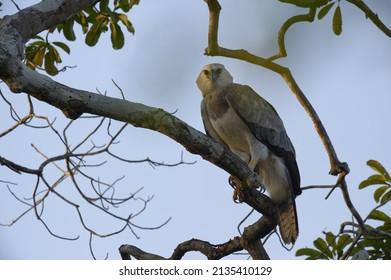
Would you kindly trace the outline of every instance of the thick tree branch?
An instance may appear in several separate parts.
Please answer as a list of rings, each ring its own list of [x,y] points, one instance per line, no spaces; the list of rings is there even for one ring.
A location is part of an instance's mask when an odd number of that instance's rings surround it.
[[[123,260],[130,260],[132,255],[135,259],[140,260],[164,260],[165,258],[161,256],[154,254],[148,253],[134,246],[130,245],[121,245],[119,249],[119,251]]]
[[[230,254],[244,250],[248,251],[253,260],[263,260],[270,259],[262,244],[261,239],[266,236],[269,232],[275,228],[275,221],[265,216],[263,216],[255,223],[245,228],[242,236],[238,236],[222,244],[215,245],[203,240],[193,239],[184,242],[178,245],[171,256],[166,259],[174,260],[181,260],[185,254],[191,251],[196,251],[201,253],[209,260],[218,260],[230,255]],[[129,260],[133,257],[136,259],[150,260],[165,259],[158,255],[147,253],[136,247],[131,245],[122,245],[119,249],[122,259]]]

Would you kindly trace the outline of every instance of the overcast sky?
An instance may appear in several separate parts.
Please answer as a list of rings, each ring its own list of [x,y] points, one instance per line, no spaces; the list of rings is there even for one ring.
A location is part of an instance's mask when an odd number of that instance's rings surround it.
[[[122,88],[126,99],[167,110],[199,130],[204,131],[200,115],[201,94],[196,86],[195,81],[203,65],[214,62],[223,63],[233,76],[235,82],[249,85],[271,103],[277,110],[295,147],[302,180],[302,186],[335,184],[336,178],[328,175],[329,167],[328,158],[311,121],[280,76],[265,69],[244,62],[218,57],[203,56],[207,42],[208,10],[203,0],[181,0],[161,1],[143,0],[128,15],[136,30],[135,37],[127,34],[124,48],[118,51],[112,50],[108,34],[103,34],[97,46],[92,48],[85,45],[83,36],[78,32],[76,43],[68,43],[72,49],[70,57],[62,52],[64,65],[77,66],[53,78],[57,81],[79,89],[104,92],[111,96],[121,97],[112,80]],[[290,68],[297,82],[317,111],[330,136],[340,160],[348,162],[351,172],[347,179],[352,199],[359,212],[365,217],[373,205],[372,190],[357,190],[358,184],[373,172],[366,165],[367,159],[376,159],[391,171],[389,115],[391,96],[391,40],[382,33],[356,8],[342,0],[343,32],[339,37],[332,34],[331,13],[321,21],[297,24],[288,33],[286,39],[288,57],[276,61]],[[134,220],[137,225],[148,227],[158,226],[171,217],[170,222],[159,230],[136,230],[139,240],[128,231],[108,239],[93,238],[93,247],[96,258],[121,259],[116,249],[122,244],[132,244],[146,251],[169,257],[178,243],[194,238],[205,240],[215,244],[223,243],[238,234],[236,227],[250,210],[249,206],[232,203],[232,188],[227,184],[228,174],[198,156],[190,154],[179,144],[156,132],[128,127],[122,135],[117,152],[130,159],[148,158],[169,163],[179,162],[182,153],[185,161],[197,163],[173,168],[162,167],[152,168],[148,164],[118,165],[114,161],[99,170],[99,178],[112,181],[126,174],[125,180],[117,185],[118,191],[124,193],[133,192],[142,187],[139,198],[153,197],[146,210]],[[44,216],[53,231],[60,235],[72,237],[80,235],[78,241],[64,241],[51,236],[31,212],[11,227],[0,227],[0,259],[91,259],[88,242],[89,235],[82,228],[74,210],[52,195],[45,204]],[[220,45],[236,49],[243,48],[267,58],[277,52],[276,41],[278,29],[287,18],[304,11],[292,6],[275,1],[246,0],[239,6],[237,1],[221,1]],[[326,231],[337,233],[342,222],[351,220],[351,216],[338,189],[325,201],[326,190],[306,190],[297,200],[300,234],[295,247],[289,252],[282,248],[276,236],[271,237],[265,246],[272,259],[292,259],[297,249],[312,245],[312,241]],[[63,148],[56,137],[42,130],[20,129],[0,141],[0,155],[35,169],[43,159],[29,144],[34,144],[46,154],[52,156],[63,153]],[[9,223],[27,208],[8,192],[5,184],[0,184],[0,223]],[[0,166],[0,180],[15,182],[18,186],[11,186],[14,192],[24,197],[32,196],[35,178],[16,174]],[[86,209],[89,224],[104,233],[119,227],[114,221]],[[57,118],[55,124],[59,131],[68,122],[61,112],[35,101],[37,114]],[[391,2],[378,0],[369,4],[390,27]],[[1,90],[23,113],[27,110],[24,94],[13,95],[2,82]],[[93,127],[94,122],[82,120],[73,128],[74,144]],[[0,101],[0,132],[12,125],[7,106]],[[69,180],[60,185],[61,192],[79,203],[80,199]],[[8,1],[4,1],[0,16],[16,12],[16,8]],[[16,1],[21,9],[40,1]],[[49,177],[53,180],[59,176],[58,170],[51,168]],[[192,253],[185,258],[203,259],[203,255]],[[134,201],[134,212],[141,206],[140,201]],[[259,217],[254,213],[245,226]],[[391,210],[388,206],[382,210],[390,214]],[[103,144],[104,136],[96,142]],[[241,255],[230,258],[246,258]]]

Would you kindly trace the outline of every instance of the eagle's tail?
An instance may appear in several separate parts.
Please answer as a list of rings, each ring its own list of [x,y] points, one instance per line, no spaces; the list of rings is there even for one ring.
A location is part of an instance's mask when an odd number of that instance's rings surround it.
[[[291,203],[285,208],[283,210],[279,209],[279,227],[282,239],[285,244],[294,244],[298,236],[299,231],[295,204],[293,200],[293,203]]]

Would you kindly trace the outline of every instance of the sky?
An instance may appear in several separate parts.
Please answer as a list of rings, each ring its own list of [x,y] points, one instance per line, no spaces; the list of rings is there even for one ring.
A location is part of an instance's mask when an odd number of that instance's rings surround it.
[[[235,82],[249,85],[272,104],[278,112],[295,147],[303,186],[335,184],[336,177],[328,175],[329,167],[327,155],[311,121],[280,76],[266,69],[240,61],[221,57],[208,57],[203,54],[207,43],[208,12],[206,4],[200,0],[181,0],[161,1],[143,0],[127,14],[136,31],[134,36],[127,34],[124,48],[116,51],[111,48],[109,33],[103,34],[98,44],[93,48],[86,46],[79,30],[76,42],[67,42],[71,48],[71,55],[62,54],[63,65],[77,66],[55,77],[56,81],[83,90],[104,92],[108,95],[120,98],[120,93],[111,80],[121,87],[126,99],[174,112],[176,116],[197,129],[203,131],[200,110],[201,95],[195,81],[203,65],[215,62],[223,63],[233,76]],[[374,206],[372,195],[374,189],[358,190],[357,185],[374,172],[365,164],[368,159],[376,159],[391,171],[389,117],[391,78],[391,40],[382,33],[356,8],[347,2],[341,1],[343,20],[343,34],[337,37],[332,33],[331,13],[322,20],[298,24],[289,30],[286,36],[287,57],[276,61],[290,69],[297,82],[318,113],[331,138],[340,160],[348,162],[351,171],[347,179],[352,201],[364,218]],[[205,240],[215,244],[222,243],[238,235],[237,226],[250,211],[249,206],[232,202],[232,188],[227,184],[228,174],[200,157],[189,153],[179,144],[156,132],[128,126],[122,135],[115,151],[131,160],[150,158],[158,162],[175,163],[182,159],[195,164],[152,168],[148,163],[123,165],[111,159],[106,165],[91,172],[103,180],[113,181],[125,174],[124,179],[116,185],[118,193],[125,194],[141,189],[137,196],[143,199],[154,197],[148,204],[146,210],[134,219],[135,224],[149,228],[158,226],[170,219],[161,229],[152,230],[135,228],[138,239],[129,230],[109,238],[94,238],[92,242],[95,258],[121,259],[117,249],[121,244],[132,244],[145,251],[169,257],[178,243],[194,238]],[[53,195],[45,201],[44,220],[56,234],[69,237],[80,236],[77,241],[67,241],[52,237],[31,211],[11,227],[0,227],[0,259],[91,259],[88,234],[82,227],[75,211]],[[277,51],[276,41],[278,29],[288,17],[305,12],[298,8],[272,0],[264,1],[247,0],[245,5],[238,6],[237,1],[221,0],[222,5],[219,42],[221,46],[236,49],[242,48],[264,57],[269,57]],[[296,249],[312,246],[312,242],[325,231],[338,232],[340,224],[352,219],[338,189],[326,200],[327,190],[305,190],[296,200],[300,230],[299,238],[291,251],[284,250],[275,234],[267,241],[265,248],[272,259],[293,259]],[[0,154],[4,157],[36,169],[43,159],[30,145],[34,143],[44,154],[52,156],[63,153],[64,149],[57,137],[46,130],[20,128],[0,141]],[[4,183],[0,183],[0,223],[8,224],[27,208],[12,196]],[[16,183],[9,185],[14,193],[22,197],[31,197],[34,190],[35,178],[25,175],[21,176],[3,167],[0,170],[0,180]],[[120,226],[117,222],[83,206],[88,224],[103,233],[114,230]],[[75,146],[96,124],[98,120],[82,119],[73,124],[68,135]],[[55,126],[60,131],[69,121],[58,110],[34,100],[36,113],[56,119]],[[389,27],[390,25],[391,2],[378,0],[370,2],[370,6]],[[27,111],[25,94],[11,94],[5,84],[0,82],[1,91],[22,113]],[[58,188],[61,193],[83,205],[77,192],[68,179]],[[6,104],[0,101],[0,132],[12,125]],[[140,199],[117,211],[123,213],[136,212],[144,205]],[[17,12],[11,1],[4,1],[0,16]],[[45,171],[52,182],[61,175],[54,166]],[[98,146],[107,139],[104,129],[94,140]],[[204,259],[199,253],[189,253],[185,259]],[[16,1],[21,9],[37,1]],[[260,217],[255,212],[243,225],[247,225]],[[229,258],[245,260],[246,256],[237,255]],[[382,210],[390,214],[390,205]],[[53,34],[52,41],[62,38]],[[104,158],[97,158],[95,163],[102,162]],[[119,128],[121,124],[115,123],[112,127]]]

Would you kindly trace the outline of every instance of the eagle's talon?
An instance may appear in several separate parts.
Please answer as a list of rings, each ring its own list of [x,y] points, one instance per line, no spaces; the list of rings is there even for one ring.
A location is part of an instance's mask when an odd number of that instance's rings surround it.
[[[235,203],[241,203],[245,200],[244,199],[243,187],[240,180],[233,176],[230,176],[229,179],[229,183],[234,189],[233,195],[233,199]]]
[[[242,202],[236,189],[235,189],[233,193],[233,199],[234,203],[240,203]]]

